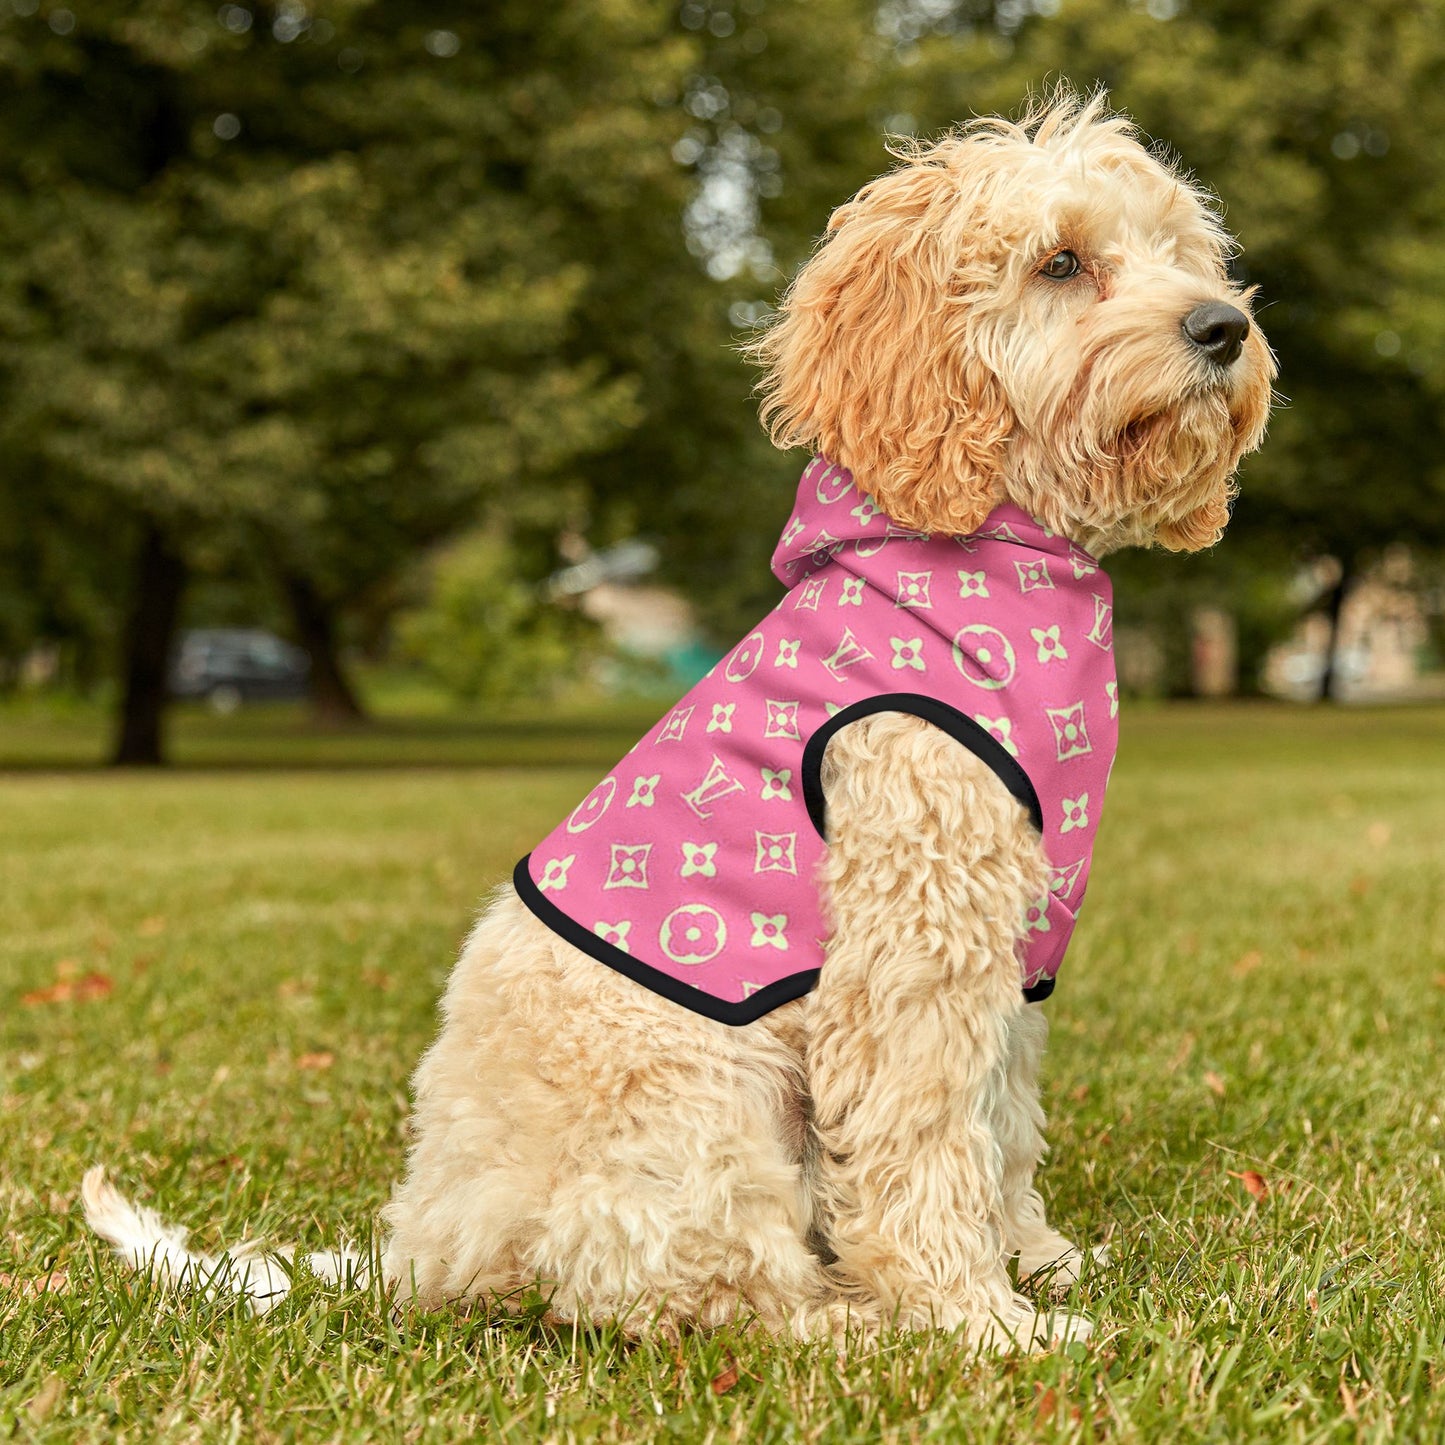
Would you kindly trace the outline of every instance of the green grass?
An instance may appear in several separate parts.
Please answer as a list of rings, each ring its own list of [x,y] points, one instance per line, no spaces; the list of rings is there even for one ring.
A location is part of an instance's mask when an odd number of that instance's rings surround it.
[[[407,1072],[432,1032],[435,996],[480,897],[628,743],[640,718],[552,717],[546,727],[418,725],[340,744],[351,768],[261,771],[260,761],[324,762],[330,754],[286,721],[197,722],[179,750],[193,763],[250,763],[157,776],[39,771],[0,779],[0,1437],[43,1440],[785,1440],[1438,1441],[1445,1438],[1441,1040],[1445,1027],[1445,710],[1303,711],[1264,708],[1128,711],[1089,901],[1057,996],[1046,1089],[1054,1151],[1043,1185],[1059,1225],[1085,1242],[1110,1237],[1114,1257],[1084,1282],[1077,1303],[1099,1322],[1096,1342],[1069,1355],[979,1363],[950,1338],[904,1337],[861,1359],[725,1334],[670,1349],[451,1312],[396,1320],[369,1291],[329,1291],[309,1279],[262,1321],[228,1305],[159,1297],[88,1242],[74,1208],[80,1172],[105,1159],[134,1195],[193,1227],[203,1247],[252,1231],[317,1247],[367,1227],[403,1161]],[[25,1004],[22,996],[93,974],[113,984],[102,997]],[[42,762],[20,723],[0,724],[0,756]],[[1270,1182],[1257,1202],[1234,1176],[1250,1169]],[[741,1371],[732,1390],[713,1390],[731,1355]]]

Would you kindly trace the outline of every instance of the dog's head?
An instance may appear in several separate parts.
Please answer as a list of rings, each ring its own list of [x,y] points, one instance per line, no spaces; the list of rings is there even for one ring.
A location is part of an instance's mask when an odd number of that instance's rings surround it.
[[[1225,269],[1231,244],[1210,201],[1166,162],[1142,147],[1127,120],[1109,113],[1101,96],[1086,102],[1064,92],[1037,106],[1024,121],[979,120],[935,143],[908,145],[897,168],[871,183],[833,215],[824,241],[795,278],[772,324],[751,349],[765,368],[763,416],[779,446],[810,446],[852,470],[885,512],[904,525],[930,531],[969,532],[1004,499],[1097,551],[1150,542],[1189,551],[1213,544],[1226,524],[1236,464],[1264,435],[1274,358]]]

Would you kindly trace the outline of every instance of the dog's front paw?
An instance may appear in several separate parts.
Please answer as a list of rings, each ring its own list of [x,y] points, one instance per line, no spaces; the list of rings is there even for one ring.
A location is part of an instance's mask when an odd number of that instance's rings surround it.
[[[971,1338],[981,1350],[1000,1352],[1022,1351],[1040,1352],[1087,1340],[1093,1329],[1092,1323],[1086,1316],[1060,1311],[1042,1312],[1032,1300],[1016,1295],[1002,1312],[996,1313],[983,1328],[971,1333]]]
[[[1105,1264],[1109,1258],[1108,1245],[1095,1246],[1086,1253],[1060,1237],[1057,1242],[1062,1248],[1053,1247],[1019,1252],[1018,1276],[1020,1285],[1027,1284],[1057,1293],[1064,1293],[1077,1282],[1084,1270],[1086,1258],[1096,1264]]]

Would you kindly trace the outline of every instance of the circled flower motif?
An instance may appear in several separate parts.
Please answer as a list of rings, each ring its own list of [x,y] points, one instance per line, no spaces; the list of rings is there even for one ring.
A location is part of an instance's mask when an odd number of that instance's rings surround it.
[[[771,770],[765,767],[761,769],[762,784],[760,795],[762,801],[774,800],[791,801],[792,797],[790,786],[792,769]]]
[[[656,789],[661,779],[661,774],[648,776],[639,776],[634,778],[633,790],[625,806],[629,808],[639,806],[650,808],[654,806]]]
[[[1054,660],[1067,658],[1068,653],[1060,637],[1060,626],[1055,624],[1045,629],[1031,628],[1030,633],[1037,646],[1037,662],[1046,664]]]
[[[1043,933],[1052,931],[1047,914],[1049,896],[1046,894],[1031,902],[1026,909],[1024,922],[1026,931]]]
[[[1060,826],[1060,833],[1066,833],[1075,829],[1086,828],[1089,824],[1087,809],[1090,795],[1086,792],[1075,799],[1064,798],[1063,803],[1064,819]]]
[[[864,597],[865,581],[862,577],[850,577],[843,581],[839,600],[837,605],[861,605]]]
[[[663,953],[674,962],[686,966],[694,966],[708,962],[719,954],[726,945],[727,931],[725,921],[717,911],[707,905],[695,903],[680,906],[667,915],[660,928],[658,941]]]
[[[737,683],[745,681],[755,670],[762,659],[765,647],[764,635],[759,631],[755,631],[738,644],[729,658],[724,669],[724,676],[727,681]]]
[[[613,800],[617,787],[615,778],[609,776],[596,786],[574,810],[567,820],[566,827],[569,833],[580,833],[593,826],[606,812]]]
[[[632,924],[631,920],[623,920],[616,923],[597,921],[594,925],[593,931],[600,939],[625,953],[630,953],[628,938]]]
[[[1016,668],[1016,659],[1012,645],[1004,634],[997,629],[983,624],[973,624],[963,628],[956,634],[953,645],[953,660],[961,675],[975,686],[990,692],[1004,687],[1013,679]]]
[[[985,571],[975,571],[959,570],[957,574],[960,585],[960,598],[976,597],[985,598],[990,597]]]
[[[706,728],[707,733],[718,732],[731,733],[733,716],[737,703],[713,703],[712,708],[712,714]]]
[[[1012,719],[1007,717],[992,718],[976,713],[972,719],[998,741],[1011,756],[1017,758],[1019,754],[1018,746],[1012,739]]]
[[[684,841],[681,845],[683,861],[679,876],[687,877],[696,875],[711,878],[716,876],[717,872],[715,861],[718,845],[717,841],[700,844]]]
[[[788,921],[787,915],[783,914],[769,916],[758,912],[752,912],[750,917],[753,928],[751,946],[755,948],[772,947],[781,951],[787,951],[788,947],[786,932]]]
[[[559,859],[552,859],[547,862],[537,885],[539,891],[563,891],[567,884],[569,870],[576,860],[576,854],[571,854]]]
[[[889,639],[893,650],[892,666],[895,669],[911,668],[920,671],[926,671],[926,665],[923,656],[923,638],[903,639],[894,637]]]
[[[779,639],[777,655],[774,663],[775,667],[788,667],[796,670],[798,664],[798,655],[801,644],[801,639]]]

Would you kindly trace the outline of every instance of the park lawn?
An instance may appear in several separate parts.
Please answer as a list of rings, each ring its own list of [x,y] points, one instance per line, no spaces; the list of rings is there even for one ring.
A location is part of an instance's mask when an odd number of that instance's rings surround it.
[[[1028,1360],[975,1360],[950,1337],[904,1337],[841,1364],[831,1351],[725,1333],[671,1349],[452,1312],[396,1320],[371,1291],[332,1291],[307,1278],[272,1315],[257,1321],[232,1305],[160,1297],[88,1242],[75,1211],[81,1171],[106,1160],[132,1194],[192,1228],[202,1248],[253,1232],[317,1247],[368,1228],[403,1160],[407,1072],[433,1030],[436,993],[480,898],[616,756],[619,723],[555,726],[535,752],[509,753],[495,732],[399,749],[408,766],[383,767],[381,744],[345,769],[262,770],[264,743],[241,749],[246,767],[144,775],[37,771],[0,777],[0,1437],[42,1440],[786,1440],[1436,1441],[1445,1438],[1445,1188],[1441,1042],[1445,1032],[1445,710],[1129,709],[1087,907],[1057,995],[1046,1091],[1054,1150],[1043,1185],[1064,1231],[1113,1248],[1074,1300],[1098,1322],[1091,1345]],[[0,728],[0,754],[25,756],[30,745]]]

